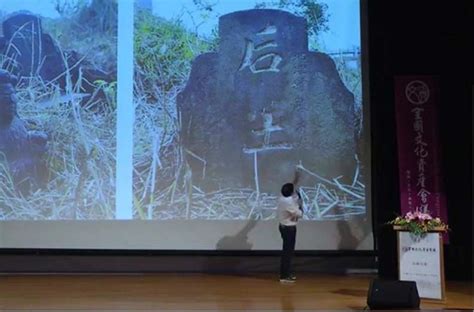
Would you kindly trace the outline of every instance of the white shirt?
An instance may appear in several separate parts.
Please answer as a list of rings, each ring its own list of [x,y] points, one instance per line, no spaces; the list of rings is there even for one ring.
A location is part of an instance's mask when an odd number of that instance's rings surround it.
[[[299,209],[298,196],[296,193],[291,196],[287,197],[281,196],[278,200],[277,209],[278,217],[280,224],[287,226],[292,226],[296,225],[298,220],[302,215],[302,211]]]

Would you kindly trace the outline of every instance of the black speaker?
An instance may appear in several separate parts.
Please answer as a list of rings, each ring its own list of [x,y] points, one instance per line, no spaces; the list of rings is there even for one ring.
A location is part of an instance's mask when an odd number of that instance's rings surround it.
[[[420,304],[420,300],[417,288],[415,282],[407,281],[393,281],[376,279],[371,282],[368,294],[367,303],[368,307],[372,310],[408,309],[419,309]]]

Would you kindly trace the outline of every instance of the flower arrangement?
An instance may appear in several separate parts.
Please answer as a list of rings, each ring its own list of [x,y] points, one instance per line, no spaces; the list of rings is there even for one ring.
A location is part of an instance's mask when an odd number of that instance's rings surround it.
[[[437,231],[443,231],[445,232],[449,230],[448,225],[446,224],[438,217],[434,218],[428,213],[424,213],[420,211],[411,212],[411,211],[402,216],[400,216],[393,220],[388,223],[400,229],[405,229],[414,234],[420,236],[430,231],[436,230]]]

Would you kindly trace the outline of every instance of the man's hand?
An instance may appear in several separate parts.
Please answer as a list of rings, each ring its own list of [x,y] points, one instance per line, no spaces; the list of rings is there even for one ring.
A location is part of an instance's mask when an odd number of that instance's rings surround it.
[[[298,167],[296,167],[294,178],[292,183],[293,183],[296,189],[296,186],[299,181],[300,176],[300,172],[298,171]]]

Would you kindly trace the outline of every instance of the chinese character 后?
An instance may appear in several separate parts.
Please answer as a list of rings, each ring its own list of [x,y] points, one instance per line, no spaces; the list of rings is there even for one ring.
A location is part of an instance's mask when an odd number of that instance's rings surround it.
[[[278,46],[274,40],[269,40],[257,45],[251,40],[247,39],[246,42],[245,54],[239,70],[242,70],[249,66],[251,72],[255,74],[263,72],[279,72],[280,70],[278,67],[282,60],[281,56],[274,52],[268,51],[269,48],[274,48]],[[278,29],[274,26],[268,26],[257,34],[257,36],[274,36]],[[270,62],[265,66],[257,69],[257,63],[261,63],[269,58]]]

